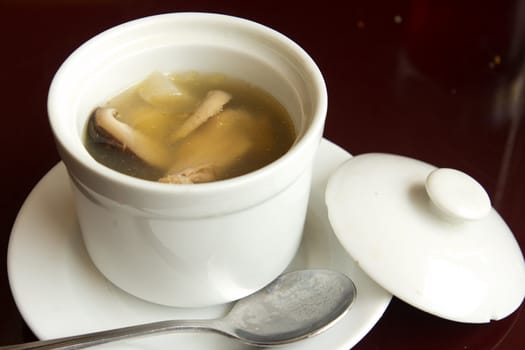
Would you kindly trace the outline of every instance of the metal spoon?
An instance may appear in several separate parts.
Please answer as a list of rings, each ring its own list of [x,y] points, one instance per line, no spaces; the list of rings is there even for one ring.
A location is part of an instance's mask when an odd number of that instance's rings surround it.
[[[20,350],[24,349],[53,350],[78,349],[139,336],[179,331],[212,331],[233,338],[250,345],[259,346],[274,346],[286,344],[313,336],[329,328],[348,311],[356,296],[356,290],[352,281],[344,274],[329,270],[301,270],[284,274],[263,289],[237,302],[224,318],[208,320],[169,320],[61,338],[0,347],[0,350]]]

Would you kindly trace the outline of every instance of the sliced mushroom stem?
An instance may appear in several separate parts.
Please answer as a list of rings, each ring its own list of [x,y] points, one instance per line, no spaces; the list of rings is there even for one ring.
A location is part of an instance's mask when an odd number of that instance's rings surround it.
[[[231,95],[226,92],[219,90],[212,90],[207,93],[206,97],[193,114],[171,135],[170,140],[173,143],[185,137],[204,123],[210,118],[222,111],[224,105],[230,101]]]
[[[157,143],[140,132],[134,129],[126,123],[117,120],[118,112],[115,108],[97,108],[93,114],[95,127],[101,129],[110,137],[118,142],[121,146],[123,150],[127,149],[133,153],[143,161],[155,167],[162,169],[167,169],[171,161],[168,153]]]

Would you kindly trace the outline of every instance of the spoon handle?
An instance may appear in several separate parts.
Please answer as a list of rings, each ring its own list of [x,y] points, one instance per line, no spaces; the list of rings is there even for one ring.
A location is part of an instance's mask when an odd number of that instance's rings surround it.
[[[0,350],[65,350],[82,349],[88,347],[139,336],[145,336],[159,333],[163,333],[177,331],[186,331],[190,332],[201,331],[213,331],[221,333],[214,325],[214,320],[170,320],[163,321],[101,331],[79,335],[54,339],[37,341],[5,346],[0,346]]]

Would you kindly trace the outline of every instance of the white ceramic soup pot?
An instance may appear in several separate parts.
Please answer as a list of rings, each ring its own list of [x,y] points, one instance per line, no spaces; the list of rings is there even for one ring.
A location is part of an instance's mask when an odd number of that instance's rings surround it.
[[[57,72],[50,87],[48,102],[49,119],[59,153],[68,170],[83,238],[90,257],[101,273],[120,288],[137,297],[160,304],[187,307],[200,307],[232,301],[258,290],[276,278],[288,265],[295,255],[301,240],[310,188],[313,159],[321,139],[327,110],[327,93],[322,75],[312,59],[301,47],[285,36],[265,26],[243,19],[224,15],[201,13],[172,13],[142,18],[112,28],[92,38],[71,54]],[[115,171],[97,162],[87,151],[84,144],[86,123],[93,110],[123,90],[143,80],[154,71],[170,73],[187,71],[216,72],[244,80],[269,92],[285,107],[293,120],[297,138],[289,151],[271,164],[245,175],[226,180],[203,184],[176,185],[138,179]]]

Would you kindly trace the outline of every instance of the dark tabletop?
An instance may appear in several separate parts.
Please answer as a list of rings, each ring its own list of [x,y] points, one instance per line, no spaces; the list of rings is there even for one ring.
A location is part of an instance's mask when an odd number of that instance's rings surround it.
[[[176,0],[170,1],[106,0],[0,0],[0,90],[2,131],[0,141],[3,207],[1,211],[0,250],[0,345],[35,339],[18,312],[9,288],[6,264],[7,245],[11,229],[19,208],[33,187],[59,159],[54,146],[47,120],[46,105],[47,91],[54,73],[66,57],[85,40],[105,29],[133,18],[166,12],[189,11],[218,12],[247,18],[269,26],[289,36],[311,54],[323,73],[328,87],[329,105],[325,136],[353,154],[379,151],[400,154],[420,159],[440,167],[451,167],[465,171],[478,180],[487,190],[495,207],[508,224],[523,248],[525,243],[525,123],[522,119],[525,113],[525,4],[511,1],[336,1],[228,1]],[[430,316],[394,298],[381,320],[355,348],[360,350],[413,349],[487,349],[509,350],[522,349],[525,342],[525,321],[522,308],[503,320],[481,325],[462,324]]]

